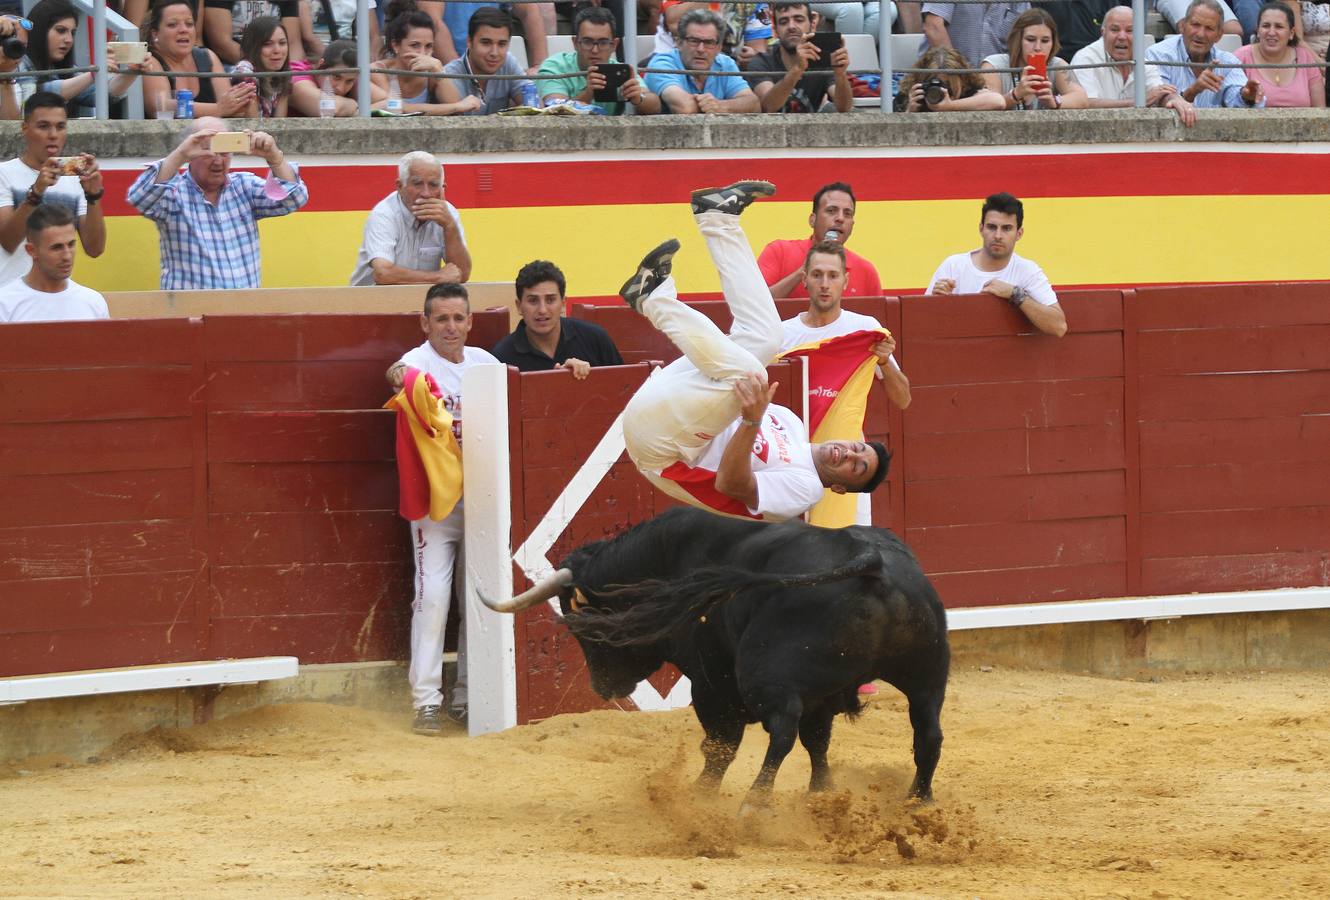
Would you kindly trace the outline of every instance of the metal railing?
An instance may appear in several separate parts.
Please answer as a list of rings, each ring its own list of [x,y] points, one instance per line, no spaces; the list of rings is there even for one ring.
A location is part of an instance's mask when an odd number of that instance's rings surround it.
[[[119,40],[138,41],[140,29],[106,6],[106,0],[71,0],[78,9],[92,17],[93,61],[89,66],[86,39],[74,42],[74,67],[22,73],[21,77],[54,76],[93,72],[96,114],[97,119],[109,118],[109,77],[131,71],[123,66],[112,69],[107,65],[107,31],[113,32]],[[398,69],[373,68],[369,36],[369,9],[367,0],[357,0],[355,19],[357,68],[314,70],[309,74],[337,74],[354,72],[357,76],[356,98],[359,117],[372,115],[370,85],[372,72],[396,76],[484,81],[563,79],[576,72],[553,75],[487,75],[472,73],[417,72]],[[918,69],[908,65],[895,65],[892,56],[892,16],[880,14],[877,39],[879,70],[856,69],[851,74],[876,74],[881,76],[879,111],[887,114],[893,111],[892,73],[964,74],[979,71],[1021,75],[1022,68]],[[1132,0],[1134,106],[1146,106],[1145,65],[1180,67],[1187,63],[1145,59],[1145,0]],[[624,56],[636,55],[637,0],[621,0]],[[226,72],[165,71],[141,74],[141,78],[185,76],[203,79],[232,77]],[[143,94],[138,84],[124,96],[128,118],[143,118]],[[714,73],[702,70],[638,67],[634,58],[630,62],[639,74],[682,74],[704,76]],[[1245,69],[1297,69],[1321,65],[1295,62],[1283,64],[1240,64]],[[1120,68],[1129,62],[1109,62],[1064,66],[1059,69]],[[730,77],[784,76],[787,72],[740,71]],[[951,0],[955,3],[993,5],[1007,0]],[[514,3],[571,2],[567,0],[508,0]],[[1220,69],[1236,67],[1231,63],[1210,63],[1211,67]],[[36,0],[24,0],[25,10],[35,4]],[[8,72],[5,82],[16,76]]]

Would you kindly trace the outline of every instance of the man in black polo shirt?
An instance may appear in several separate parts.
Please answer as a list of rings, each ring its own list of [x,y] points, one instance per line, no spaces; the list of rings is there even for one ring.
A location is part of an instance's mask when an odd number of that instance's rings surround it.
[[[537,260],[526,264],[516,276],[515,283],[518,310],[523,319],[514,332],[502,339],[494,348],[493,355],[506,364],[516,366],[521,371],[545,371],[557,368],[569,368],[578,380],[586,378],[591,367],[623,364],[622,358],[607,332],[596,324],[564,317],[566,281],[562,272],[551,261]]]
[[[843,46],[830,55],[830,68],[809,69],[810,63],[820,58],[820,50],[807,39],[816,31],[818,17],[806,2],[777,2],[772,4],[773,29],[778,43],[765,52],[754,57],[747,67],[750,71],[784,71],[786,76],[754,76],[752,88],[760,100],[763,112],[818,112],[829,94],[837,111],[850,112],[853,108],[853,94],[848,74],[849,54]]]

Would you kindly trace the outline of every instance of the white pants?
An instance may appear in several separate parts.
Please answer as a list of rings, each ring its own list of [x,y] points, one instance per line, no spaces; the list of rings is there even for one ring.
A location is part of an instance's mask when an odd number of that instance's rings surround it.
[[[717,434],[732,424],[741,412],[732,386],[735,380],[751,372],[766,380],[765,367],[775,359],[781,348],[782,328],[770,291],[762,276],[737,216],[708,211],[695,217],[720,278],[723,293],[733,315],[732,331],[726,336],[709,318],[679,300],[673,279],[667,279],[646,300],[641,309],[655,327],[669,337],[685,356],[655,373],[628,402],[624,416],[624,438],[630,458],[643,471],[659,471],[680,460],[691,464]]]
[[[444,636],[453,591],[454,573],[464,571],[463,553],[464,512],[460,501],[452,513],[439,522],[424,518],[410,523],[415,566],[415,589],[411,627],[411,657],[408,675],[414,708],[430,705],[443,705],[442,691],[444,656]],[[452,699],[453,708],[465,708],[467,704],[465,612],[463,608],[458,643],[457,676]]]

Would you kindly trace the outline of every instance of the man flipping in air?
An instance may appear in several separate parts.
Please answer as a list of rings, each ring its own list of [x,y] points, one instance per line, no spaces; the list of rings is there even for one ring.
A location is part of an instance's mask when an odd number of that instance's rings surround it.
[[[739,214],[758,197],[774,195],[774,185],[761,181],[741,181],[724,188],[701,189],[692,193],[692,209],[717,271],[734,320],[729,336],[722,333],[706,316],[680,301],[669,271],[680,242],[672,238],[648,253],[619,294],[636,311],[643,314],[681,350],[685,356],[655,373],[630,400],[623,415],[627,453],[645,477],[667,494],[689,504],[736,517],[773,521],[799,517],[822,498],[825,486],[839,492],[870,492],[885,479],[890,456],[878,442],[842,441],[810,444],[802,421],[789,410],[771,403],[778,384],[768,384],[765,369],[781,352],[782,326],[775,305],[739,223]]]

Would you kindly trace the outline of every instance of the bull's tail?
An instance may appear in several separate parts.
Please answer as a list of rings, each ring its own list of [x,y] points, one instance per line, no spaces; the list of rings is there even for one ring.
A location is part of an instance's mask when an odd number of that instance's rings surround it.
[[[808,586],[852,578],[882,579],[882,558],[876,547],[866,546],[854,558],[837,567],[810,573],[773,573],[748,571],[725,567],[706,567],[674,580],[652,579],[599,592],[599,596],[631,598],[631,606],[616,610],[587,606],[564,619],[570,630],[581,639],[617,647],[648,646],[663,642],[681,625],[709,614],[715,607],[745,592]]]

